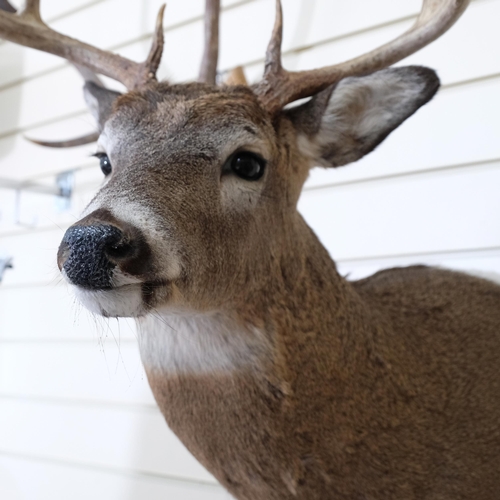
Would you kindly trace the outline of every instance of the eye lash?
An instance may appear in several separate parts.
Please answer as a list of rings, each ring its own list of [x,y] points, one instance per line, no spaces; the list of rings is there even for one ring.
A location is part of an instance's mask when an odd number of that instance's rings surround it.
[[[90,154],[90,157],[95,157],[99,159],[103,157],[103,156],[107,156],[107,153],[101,152],[98,152]]]

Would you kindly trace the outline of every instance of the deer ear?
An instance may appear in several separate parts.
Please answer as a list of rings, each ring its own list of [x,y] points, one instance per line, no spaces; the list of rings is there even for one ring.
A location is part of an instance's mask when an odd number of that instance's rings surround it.
[[[121,94],[118,92],[107,89],[91,81],[87,81],[84,86],[84,96],[86,103],[99,126],[99,131],[102,131],[105,123],[111,114],[113,103]]]
[[[433,97],[439,87],[439,79],[434,71],[423,67],[409,67],[385,69],[363,77],[349,77],[321,92],[305,104],[285,111],[294,124],[299,136],[298,140],[301,151],[312,159],[313,163],[329,167],[338,167],[355,161],[369,153],[377,146],[399,125]]]

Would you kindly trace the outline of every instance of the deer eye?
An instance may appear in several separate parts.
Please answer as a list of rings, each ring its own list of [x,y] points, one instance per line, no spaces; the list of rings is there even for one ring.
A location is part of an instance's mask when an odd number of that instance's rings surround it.
[[[257,154],[243,151],[234,154],[229,161],[229,169],[242,179],[251,181],[255,181],[261,178],[264,173],[266,161]]]
[[[105,176],[107,176],[111,173],[112,169],[112,168],[108,155],[105,153],[97,153],[93,156],[96,156],[98,158],[100,162],[100,166],[101,170]]]

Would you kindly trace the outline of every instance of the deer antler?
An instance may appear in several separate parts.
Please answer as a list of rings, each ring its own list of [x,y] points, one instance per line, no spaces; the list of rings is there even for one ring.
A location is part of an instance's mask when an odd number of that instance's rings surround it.
[[[160,62],[164,43],[162,22],[165,5],[161,7],[157,18],[156,27],[151,48],[147,59],[142,63],[138,63],[113,53],[102,50],[59,33],[48,27],[40,17],[39,0],[27,0],[25,9],[19,14],[14,14],[15,10],[6,0],[2,0],[0,7],[0,37],[11,42],[46,52],[62,57],[75,64],[83,66],[95,72],[109,77],[122,83],[130,90],[136,89],[156,79],[156,72]]]
[[[100,134],[97,132],[91,132],[92,133],[72,139],[63,140],[55,141],[47,141],[30,138],[25,136],[25,139],[35,144],[46,147],[55,148],[69,148],[87,144],[95,142],[98,140]]]
[[[277,111],[287,104],[298,99],[311,96],[331,85],[348,76],[358,76],[371,73],[389,66],[401,60],[419,50],[436,39],[450,28],[465,10],[471,0],[423,0],[422,9],[414,25],[401,36],[386,44],[361,56],[342,63],[308,71],[290,72],[284,69],[281,64],[282,20],[281,1],[277,0],[276,5],[276,18],[272,36],[267,49],[264,75],[262,80],[254,88],[264,106],[272,113]]]
[[[227,76],[225,77],[224,84],[229,86],[244,85],[248,85],[244,71],[241,66],[237,66],[228,72]]]
[[[205,46],[200,69],[199,77],[199,81],[211,84],[216,84],[216,77],[218,57],[219,47],[219,28],[220,6],[220,0],[206,0],[205,17]]]

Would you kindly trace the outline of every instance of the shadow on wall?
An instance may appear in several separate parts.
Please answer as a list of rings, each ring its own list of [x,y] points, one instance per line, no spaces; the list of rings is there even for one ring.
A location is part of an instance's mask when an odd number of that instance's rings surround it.
[[[5,96],[0,113],[0,130],[14,130],[18,128],[22,94],[22,86],[12,83],[18,81],[22,78],[23,70],[24,48],[7,42],[2,42],[2,57],[0,63],[0,75],[9,75],[8,83],[2,83],[3,78],[0,78],[0,92],[3,92]],[[5,132],[0,132],[0,161],[9,154],[14,147],[16,136]],[[0,173],[1,171],[1,162],[0,164]]]

